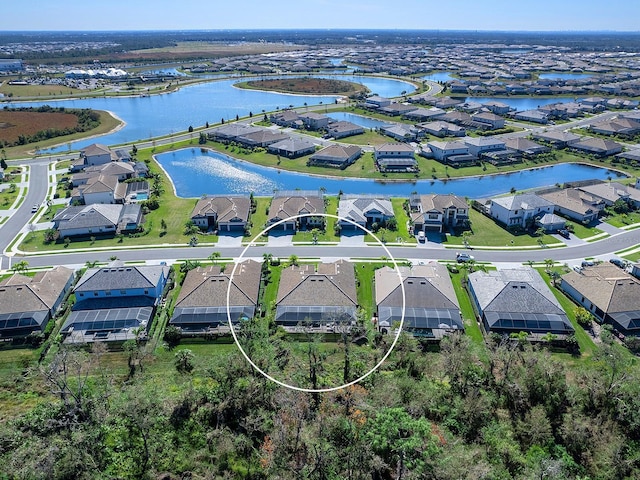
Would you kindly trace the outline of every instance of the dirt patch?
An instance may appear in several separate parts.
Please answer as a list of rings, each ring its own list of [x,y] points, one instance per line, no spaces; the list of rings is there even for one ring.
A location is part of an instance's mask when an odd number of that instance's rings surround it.
[[[63,130],[69,128],[74,129],[78,124],[78,116],[69,113],[39,112],[13,111],[0,111],[0,142],[5,142],[12,144],[18,141],[21,136],[30,136],[47,129]]]
[[[341,95],[350,96],[368,89],[362,85],[342,80],[307,77],[300,78],[266,79],[246,82],[242,84],[248,88],[263,90],[276,91],[285,93],[289,93],[321,95],[327,94],[334,95]]]

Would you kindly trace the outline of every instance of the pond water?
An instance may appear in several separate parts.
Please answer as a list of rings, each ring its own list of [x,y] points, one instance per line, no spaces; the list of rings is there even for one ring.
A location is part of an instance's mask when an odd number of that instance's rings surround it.
[[[331,112],[326,115],[334,120],[341,121],[347,121],[355,124],[360,126],[364,128],[373,129],[388,125],[393,122],[385,122],[380,120],[362,116],[346,112]]]
[[[454,80],[454,77],[452,77],[450,72],[436,72],[420,77],[421,79],[434,81],[437,82],[445,82]]]
[[[227,79],[188,86],[172,93],[160,95],[124,97],[110,97],[39,102],[23,102],[6,104],[11,107],[35,107],[46,104],[68,108],[87,108],[111,111],[127,124],[115,133],[80,141],[45,151],[47,153],[61,152],[70,149],[76,150],[97,142],[109,145],[113,145],[136,142],[155,137],[187,130],[189,126],[201,126],[208,122],[212,124],[217,123],[223,118],[227,120],[239,116],[246,116],[251,112],[257,115],[263,111],[271,111],[290,106],[301,107],[305,104],[333,104],[337,96],[319,96],[295,95],[244,89],[233,87],[239,79]],[[400,96],[402,91],[413,92],[415,89],[413,85],[403,81],[379,77],[368,77],[357,75],[321,75],[327,78],[337,78],[361,84],[381,96],[390,97]]]
[[[326,189],[328,194],[336,194],[340,191],[353,194],[375,194],[404,197],[415,191],[422,193],[451,193],[472,198],[487,197],[507,192],[513,187],[521,190],[551,185],[564,182],[595,178],[604,180],[609,176],[616,177],[617,173],[607,169],[577,164],[561,164],[505,174],[450,180],[389,181],[385,182],[368,179],[332,178],[295,173],[256,165],[235,159],[223,154],[198,148],[190,148],[158,155],[156,159],[173,181],[176,195],[180,197],[199,197],[204,194],[246,194],[251,192],[259,196],[271,196],[275,190],[290,190],[299,187],[306,190]],[[332,173],[328,168],[327,175]]]
[[[593,76],[592,74],[572,73],[559,73],[554,72],[550,73],[544,73],[539,75],[539,79],[545,79],[572,80],[577,79],[588,78]]]

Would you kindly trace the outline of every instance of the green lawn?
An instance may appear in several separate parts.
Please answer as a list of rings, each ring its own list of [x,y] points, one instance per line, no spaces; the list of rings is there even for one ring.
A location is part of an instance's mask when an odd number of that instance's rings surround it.
[[[544,268],[537,268],[540,274],[550,288],[562,307],[566,313],[571,323],[575,330],[575,336],[579,344],[581,353],[580,360],[582,361],[593,356],[597,348],[592,339],[582,327],[576,322],[574,311],[576,304],[572,301],[560,290],[552,285],[551,279]],[[554,270],[561,274],[566,273],[563,267],[555,267]],[[576,360],[575,357],[569,356],[569,358]]]
[[[6,186],[0,193],[0,210],[5,210],[10,208],[18,197],[21,189],[17,187],[12,190],[10,186]]]
[[[484,338],[481,330],[476,318],[469,295],[461,283],[464,276],[464,272],[452,273],[450,274],[454,289],[462,314],[465,330],[465,332],[476,344],[484,346]]]
[[[334,234],[334,229],[337,219],[333,217],[325,217],[325,231],[316,232],[316,240],[319,242],[334,242],[338,243],[340,241],[339,237]],[[313,242],[314,238],[314,232],[311,230],[297,231],[293,237],[293,242]],[[326,207],[326,214],[337,215],[338,211],[338,197],[332,196],[329,197],[325,197]]]
[[[621,228],[633,224],[640,223],[640,212],[636,211],[623,214],[608,215],[605,221],[610,224],[616,227]]]
[[[249,239],[250,240],[254,239],[265,227],[266,223],[268,219],[268,212],[271,202],[271,197],[254,197],[256,204],[256,210],[251,216],[251,225]]]
[[[604,233],[603,231],[597,228],[584,226],[583,224],[576,222],[570,222],[573,226],[573,235],[581,239],[592,237],[599,234]]]
[[[515,235],[498,225],[495,221],[475,210],[470,208],[469,213],[472,234],[469,238],[470,245],[478,247],[489,246],[501,247],[504,246],[539,246],[538,240],[540,239],[546,244],[551,244],[559,242],[555,238],[549,235],[545,235],[538,237],[527,234]],[[453,246],[464,245],[464,238],[460,235],[447,235],[444,243]]]
[[[391,264],[386,264],[381,262],[377,263],[370,263],[366,262],[362,263],[355,262],[354,265],[356,277],[357,293],[358,303],[365,312],[365,318],[370,319],[376,310],[376,306],[374,280],[375,270],[384,267],[385,265],[394,266]]]

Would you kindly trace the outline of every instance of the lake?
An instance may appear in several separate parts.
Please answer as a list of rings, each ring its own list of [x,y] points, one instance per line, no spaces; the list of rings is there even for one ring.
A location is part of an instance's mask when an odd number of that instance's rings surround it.
[[[347,121],[368,129],[374,129],[388,125],[395,122],[392,121],[386,122],[376,119],[362,116],[351,113],[345,112],[331,112],[327,114],[327,116],[337,121]]]
[[[495,98],[497,97],[468,97],[464,100],[467,102],[472,102],[485,103],[491,101],[498,101],[505,104],[518,111],[533,110],[545,105],[560,103],[566,103],[575,101],[574,98],[567,97],[549,98],[523,97]]]
[[[587,78],[594,76],[592,74],[572,73],[559,73],[553,72],[551,73],[544,73],[539,75],[540,80],[541,79],[567,80],[571,80]]]
[[[578,164],[561,164],[505,174],[447,180],[388,181],[384,182],[369,179],[333,178],[290,172],[274,168],[264,167],[235,159],[220,153],[194,147],[157,155],[157,161],[172,179],[176,195],[184,198],[199,197],[204,194],[245,194],[252,192],[258,196],[272,196],[275,190],[290,190],[297,186],[306,190],[326,189],[326,193],[375,194],[406,198],[413,190],[422,193],[450,193],[471,198],[487,197],[509,192],[512,187],[523,190],[572,181],[596,178],[604,180],[609,176],[616,177],[617,173],[604,168]],[[327,176],[333,172],[327,169]]]
[[[106,110],[112,112],[126,123],[124,127],[113,133],[71,143],[70,148],[75,151],[97,142],[109,145],[113,145],[137,142],[155,137],[187,130],[189,126],[203,126],[207,121],[211,124],[218,123],[222,119],[235,119],[237,114],[241,117],[287,107],[301,107],[305,104],[333,104],[337,96],[319,96],[295,95],[236,88],[232,86],[240,80],[236,78],[191,85],[171,93],[146,97],[110,97],[39,102],[13,102],[4,104],[11,107],[35,107],[46,104],[68,108]],[[357,75],[319,75],[326,78],[337,78],[364,85],[372,92],[385,97],[397,97],[404,91],[413,92],[416,87],[404,81],[379,77],[368,77]],[[53,153],[66,151],[70,146],[64,145],[44,152]]]

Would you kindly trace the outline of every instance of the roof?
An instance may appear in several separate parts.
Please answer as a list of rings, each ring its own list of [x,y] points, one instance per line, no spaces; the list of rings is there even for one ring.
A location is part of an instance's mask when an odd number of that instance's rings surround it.
[[[501,206],[509,210],[525,209],[526,210],[536,208],[543,208],[553,206],[553,203],[538,195],[534,194],[519,194],[503,197],[493,198],[492,202]]]
[[[106,225],[118,225],[124,210],[124,206],[115,204],[92,204],[87,206],[82,206],[68,207],[59,211],[55,216],[53,220],[56,225],[61,229],[82,228],[100,227]],[[129,205],[137,207],[140,211],[140,205]]]
[[[219,266],[199,267],[188,272],[186,276],[179,296],[176,302],[176,307],[215,307],[220,306],[227,307],[227,292],[233,265],[228,265],[223,272]],[[232,284],[229,293],[229,305],[234,306],[250,305],[255,306],[258,302],[261,274],[261,263],[251,260],[247,260],[236,265]]]
[[[405,298],[403,302],[399,275],[395,268],[384,267],[375,271],[375,293],[380,325],[386,324],[391,325],[402,318],[402,309],[404,305],[404,327],[408,329],[425,328],[463,329],[459,306],[449,274],[445,266],[436,262],[431,262],[426,265],[407,267],[397,267],[403,280]]]
[[[405,153],[409,152],[414,153],[414,148],[404,143],[385,143],[374,147],[376,154],[392,152],[400,152]]]
[[[357,223],[360,222],[366,222],[367,218],[366,214],[372,210],[376,211],[385,216],[390,217],[394,216],[393,208],[390,200],[378,198],[369,198],[364,197],[360,198],[341,198],[339,202],[338,213],[339,217],[352,220]]]
[[[640,280],[625,272],[619,268],[607,263],[582,268],[581,273],[572,271],[562,276],[562,280],[572,287],[602,311],[608,314],[620,313],[640,310]]]
[[[440,150],[449,150],[468,149],[468,145],[461,141],[431,141],[427,143],[430,147],[434,147]]]
[[[61,266],[57,266],[51,270],[37,273],[33,278],[17,273],[0,282],[0,314],[10,314],[24,312],[51,311],[73,274],[73,270]]]
[[[316,271],[315,265],[290,266],[282,271],[276,304],[280,306],[327,306],[350,307],[357,306],[355,275],[353,264],[343,259],[333,263],[320,263]]]
[[[587,193],[575,188],[569,188],[546,193],[539,195],[559,207],[583,215],[591,214],[598,211],[604,206],[602,201]]]
[[[121,262],[116,261],[105,267],[93,268],[88,269],[78,282],[73,292],[101,291],[108,290],[135,289],[152,289],[159,285],[161,280],[168,278],[169,267],[165,265],[146,265],[142,266],[130,265],[125,265]]]
[[[191,218],[207,216],[216,216],[218,223],[222,222],[229,221],[235,218],[240,218],[244,220],[248,220],[251,207],[251,202],[249,196],[235,196],[215,195],[202,198],[198,201],[191,214]]]
[[[345,160],[350,158],[354,155],[361,153],[361,148],[357,146],[353,145],[348,145],[332,144],[315,153],[310,157],[311,159],[318,158],[334,158],[338,160]]]
[[[617,199],[629,197],[631,188],[616,182],[603,182],[605,183],[600,183],[578,187],[582,191],[597,197],[614,203]]]
[[[325,213],[325,206],[322,192],[318,191],[289,191],[287,196],[280,191],[273,197],[269,211],[269,219],[281,219],[298,216],[301,212],[316,213]]]
[[[295,137],[290,137],[272,144],[269,147],[269,149],[285,150],[286,151],[295,152],[313,149],[315,149],[314,143],[309,140],[304,138]]]
[[[564,333],[573,331],[573,327],[558,301],[537,271],[529,267],[524,267],[515,269],[503,269],[488,272],[478,271],[469,274],[469,282],[482,314],[490,329],[513,331],[552,332]]]
[[[95,143],[88,146],[81,150],[81,152],[85,157],[101,155],[107,154],[111,155],[111,150],[104,144]]]

